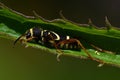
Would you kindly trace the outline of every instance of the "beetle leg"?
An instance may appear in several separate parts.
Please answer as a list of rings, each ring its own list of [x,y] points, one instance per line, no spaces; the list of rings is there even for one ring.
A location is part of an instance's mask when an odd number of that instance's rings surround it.
[[[104,52],[111,54],[115,54],[116,53],[106,50],[102,49],[92,44],[90,44],[93,48],[97,50],[97,51]]]
[[[67,44],[77,42],[77,43],[84,51],[88,56],[90,58],[93,60],[95,60],[93,58],[86,49],[78,39],[67,39],[69,40],[64,40],[59,42],[56,46],[60,45],[61,44]]]

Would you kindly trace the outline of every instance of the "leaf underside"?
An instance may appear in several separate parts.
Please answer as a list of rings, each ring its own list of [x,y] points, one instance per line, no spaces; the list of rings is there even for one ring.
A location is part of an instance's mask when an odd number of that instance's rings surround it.
[[[88,24],[77,24],[66,19],[62,16],[62,19],[57,19],[50,21],[44,19],[40,17],[38,19],[38,15],[37,17],[34,17],[26,16],[22,14],[12,10],[4,5],[5,4],[0,3],[0,37],[3,38],[7,39],[16,40],[21,34],[25,33],[25,31],[31,28],[36,26],[41,28],[54,31],[62,35],[64,35],[65,34],[75,38],[79,39],[86,49],[94,59],[95,60],[99,62],[99,61],[107,64],[114,65],[119,67],[120,65],[120,45],[120,32],[117,28],[112,26],[106,18],[105,23],[106,21],[106,27],[102,29],[98,28],[92,24],[92,23],[90,20]],[[88,56],[81,48],[81,51],[66,50],[62,50],[64,54],[62,55],[74,56],[72,57],[83,58],[87,58]],[[41,45],[39,45],[35,43],[26,43],[27,46],[30,46],[34,48],[39,48],[37,49],[48,51],[51,53],[57,54],[56,49],[51,49]],[[104,50],[110,51],[116,53],[114,54],[110,54],[106,52],[100,52],[93,48],[89,43],[96,45],[98,47],[99,47]]]

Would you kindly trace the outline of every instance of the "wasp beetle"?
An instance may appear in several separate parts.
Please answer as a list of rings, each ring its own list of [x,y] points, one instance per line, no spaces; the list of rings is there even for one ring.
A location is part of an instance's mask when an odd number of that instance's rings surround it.
[[[80,40],[79,40],[75,38],[71,38],[70,36],[66,35],[60,35],[53,31],[48,30],[44,30],[40,28],[36,27],[32,28],[31,28],[28,30],[22,35],[17,39],[15,40],[14,45],[15,45],[17,41],[26,42],[34,41],[39,44],[44,45],[48,47],[56,48],[58,50],[56,51],[60,51],[59,52],[57,56],[58,61],[59,59],[59,55],[60,57],[61,53],[64,53],[59,49],[64,49],[77,50],[81,50],[81,48],[83,49],[88,56],[89,57],[92,59],[93,59],[91,56],[84,47],[81,43]]]

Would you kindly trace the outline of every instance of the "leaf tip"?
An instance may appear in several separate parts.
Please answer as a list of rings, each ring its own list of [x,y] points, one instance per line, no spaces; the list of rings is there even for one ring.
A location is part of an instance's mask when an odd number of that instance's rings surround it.
[[[36,19],[38,19],[49,22],[49,21],[40,16],[34,9],[33,11],[32,11]]]
[[[108,32],[112,27],[113,27],[109,21],[107,16],[105,16],[105,24]]]
[[[91,28],[97,28],[93,23],[90,17],[88,20],[88,24],[90,27]]]
[[[59,14],[62,19],[66,21],[70,21],[68,19],[64,17],[63,12],[64,11],[60,10]]]

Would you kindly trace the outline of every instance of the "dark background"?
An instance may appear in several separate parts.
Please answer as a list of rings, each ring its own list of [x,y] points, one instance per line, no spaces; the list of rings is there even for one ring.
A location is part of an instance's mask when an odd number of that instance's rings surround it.
[[[19,44],[14,48],[13,47],[13,41],[11,41],[4,39],[0,39],[0,80],[78,80],[82,79],[87,80],[108,80],[119,79],[120,77],[120,69],[112,66],[106,65],[100,68],[97,67],[98,63],[90,60],[84,60],[70,57],[62,56],[61,57],[61,62],[57,62],[56,59],[56,55],[53,55],[46,52],[41,51],[37,49],[29,48],[25,48]],[[29,15],[33,16],[33,12],[32,11],[34,10],[41,16],[47,19],[51,20],[56,18],[60,18],[59,13],[60,10],[62,10],[65,17],[75,22],[82,23],[86,23],[88,22],[88,18],[91,18],[94,23],[96,25],[101,27],[105,25],[104,19],[107,15],[111,23],[115,26],[119,27],[120,25],[119,20],[120,22],[120,1],[118,0],[98,0],[100,1],[94,0],[44,0],[23,0],[25,1],[19,0],[20,1],[14,0],[0,0],[0,2],[4,3],[7,6],[17,11],[26,14],[24,15]]]
[[[120,1],[118,0],[23,0],[25,1],[21,0],[17,1],[13,0],[0,0],[2,2],[11,8],[15,10],[23,13],[27,15],[33,15],[33,13],[32,11],[34,10],[41,16],[47,19],[51,19],[60,18],[59,14],[60,10],[62,10],[65,17],[73,21],[80,23],[86,23],[88,22],[88,18],[91,18],[94,23],[99,26],[104,26],[104,20],[105,16],[107,16],[111,23],[115,26],[119,27],[120,26],[119,22],[120,20],[119,16],[120,18]]]

